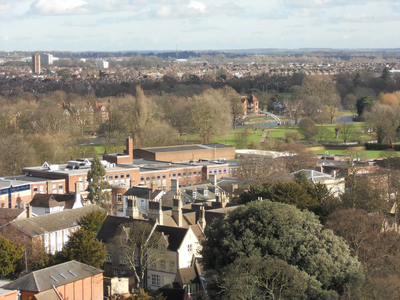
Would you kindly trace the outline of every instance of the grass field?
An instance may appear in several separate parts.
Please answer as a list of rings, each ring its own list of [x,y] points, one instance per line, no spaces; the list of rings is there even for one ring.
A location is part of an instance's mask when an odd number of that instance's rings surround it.
[[[359,153],[361,157],[359,158],[364,159],[369,159],[378,158],[382,157],[379,155],[383,152],[379,150],[364,150],[357,153]],[[325,154],[326,152],[330,155],[334,155],[332,154],[339,155],[344,155],[346,154],[346,150],[322,150],[318,151],[314,151],[315,154]]]

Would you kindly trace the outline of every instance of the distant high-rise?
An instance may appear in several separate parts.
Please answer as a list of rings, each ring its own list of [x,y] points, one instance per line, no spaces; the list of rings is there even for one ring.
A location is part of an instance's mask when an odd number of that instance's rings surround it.
[[[32,69],[33,73],[38,74],[39,76],[41,69],[41,63],[40,56],[39,54],[36,54],[32,55]]]
[[[40,55],[41,61],[41,63],[51,65],[53,64],[53,56],[54,55],[45,53]]]

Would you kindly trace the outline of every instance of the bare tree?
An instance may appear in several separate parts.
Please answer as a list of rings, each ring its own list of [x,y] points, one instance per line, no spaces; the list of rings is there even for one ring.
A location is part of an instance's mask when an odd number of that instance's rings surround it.
[[[159,249],[159,242],[162,235],[155,230],[156,225],[151,225],[144,221],[139,221],[132,223],[128,223],[120,227],[119,231],[113,239],[109,243],[107,247],[111,250],[113,254],[118,255],[118,257],[122,262],[126,263],[129,269],[132,270],[136,280],[137,288],[144,288],[146,271],[150,266],[162,260],[166,260],[161,249]]]

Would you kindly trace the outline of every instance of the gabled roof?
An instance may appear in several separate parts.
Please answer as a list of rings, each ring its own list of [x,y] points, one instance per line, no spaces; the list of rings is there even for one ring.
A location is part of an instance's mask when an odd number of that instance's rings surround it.
[[[135,219],[125,217],[111,216],[107,216],[102,225],[96,237],[100,240],[106,243],[116,235],[120,225],[125,224],[133,224],[137,222],[144,222],[150,224],[152,227],[155,223],[155,222],[151,220]]]
[[[26,211],[23,209],[16,209],[4,208],[0,208],[0,226],[4,225],[18,218],[18,217]]]
[[[180,247],[189,229],[187,228],[174,227],[159,225],[156,227],[156,231],[157,231],[164,234],[164,236],[168,236],[168,241],[169,245],[168,246],[168,250],[173,251],[177,251]]]
[[[15,289],[23,291],[40,292],[49,290],[53,288],[53,286],[57,287],[76,281],[91,277],[101,273],[104,271],[93,267],[73,260],[68,262],[32,272],[10,283],[3,286],[3,288],[10,289]]]
[[[32,237],[39,236],[48,233],[65,229],[73,228],[78,226],[77,222],[83,217],[87,214],[93,211],[98,210],[105,210],[95,205],[89,205],[84,207],[71,210],[65,210],[61,212],[39,216],[34,218],[29,218],[16,220],[11,222],[6,225],[12,226],[22,231]]]
[[[73,206],[75,202],[75,195],[71,194],[35,194],[33,198],[30,203],[30,206],[39,207],[48,207],[63,206],[67,209],[72,209]]]

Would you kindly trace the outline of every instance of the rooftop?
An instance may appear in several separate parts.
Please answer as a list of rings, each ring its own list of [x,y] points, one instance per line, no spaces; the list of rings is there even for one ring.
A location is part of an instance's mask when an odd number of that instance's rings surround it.
[[[57,265],[36,271],[26,275],[10,283],[3,286],[3,288],[13,290],[18,290],[36,292],[40,292],[52,289],[54,285],[56,287],[94,276],[103,272],[102,270],[93,267],[73,260],[68,262]]]
[[[182,146],[178,146],[160,147],[150,148],[134,149],[136,150],[140,150],[149,152],[154,153],[173,152],[186,151],[211,150],[218,148],[218,149],[225,148],[233,148],[230,146],[218,143],[212,143],[210,144],[192,145]]]

